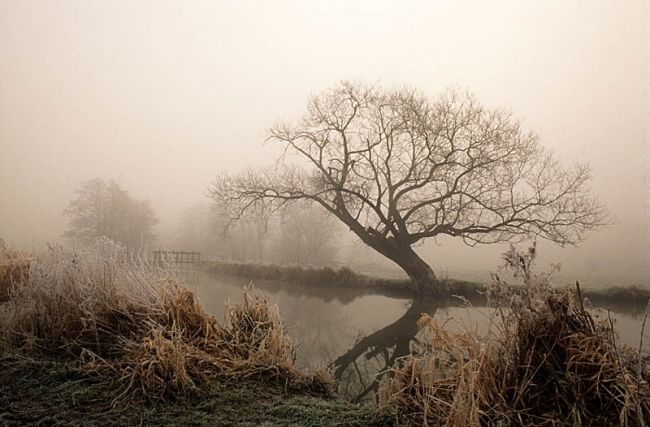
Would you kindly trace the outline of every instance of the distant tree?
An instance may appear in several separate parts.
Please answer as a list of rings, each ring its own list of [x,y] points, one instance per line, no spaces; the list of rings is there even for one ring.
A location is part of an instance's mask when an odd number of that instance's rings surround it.
[[[153,209],[147,201],[134,199],[114,181],[107,182],[101,179],[94,179],[82,183],[76,193],[76,198],[70,202],[64,213],[69,219],[68,229],[64,232],[64,237],[78,244],[87,244],[93,242],[97,237],[104,236],[122,244],[127,248],[133,250],[140,250],[146,245],[152,245],[155,240],[154,227],[157,222]]]
[[[268,235],[265,231],[266,225],[252,209],[248,214],[246,220],[228,227],[223,211],[218,205],[200,204],[186,208],[182,213],[180,221],[174,232],[173,243],[174,247],[181,249],[199,251],[207,258],[212,257],[241,261],[263,261],[265,249],[268,245]]]
[[[241,261],[268,261],[289,263],[323,265],[330,264],[335,260],[337,249],[333,242],[338,232],[337,225],[330,216],[311,206],[291,206],[283,210],[282,214],[267,222],[260,211],[249,211],[246,220],[228,226],[227,219],[222,210],[216,205],[199,204],[188,208],[183,211],[180,222],[174,234],[174,247],[201,252],[206,257],[216,257]]]
[[[534,135],[523,131],[518,121],[505,111],[485,109],[471,96],[448,91],[433,100],[412,89],[384,89],[349,83],[344,84],[310,99],[307,113],[299,122],[291,124],[280,123],[271,129],[269,138],[284,144],[285,154],[272,169],[250,170],[236,176],[220,175],[209,189],[211,197],[225,207],[232,221],[236,221],[253,205],[263,203],[272,211],[292,202],[309,201],[320,206],[343,223],[367,245],[396,263],[407,273],[419,291],[436,288],[436,277],[430,266],[417,255],[412,247],[425,239],[441,235],[457,237],[470,245],[509,241],[536,235],[562,245],[579,243],[587,232],[609,222],[606,210],[588,191],[589,167],[580,163],[564,169],[556,157],[544,150]],[[285,160],[288,154],[296,154],[307,166],[301,169],[294,161]]]
[[[218,257],[240,261],[268,261],[266,254],[271,234],[269,231],[267,214],[260,204],[250,207],[240,221],[236,223],[230,223],[226,214],[223,209],[219,204],[215,204],[212,208],[213,220],[210,222],[216,227],[218,239],[217,250]]]
[[[185,250],[205,252],[205,241],[208,237],[206,234],[209,211],[207,206],[203,205],[195,205],[183,210],[180,222],[174,233],[174,247]]]
[[[308,205],[293,205],[284,210],[276,225],[273,235],[272,243],[274,259],[280,262],[287,263],[322,265],[332,264],[336,259],[337,251],[336,240],[339,230],[337,221],[321,209]]]
[[[183,250],[189,250],[201,252],[205,258],[217,256],[220,248],[223,244],[223,234],[220,230],[220,223],[218,215],[213,208],[206,203],[191,206],[183,210],[180,221],[174,233],[173,242],[173,247]]]

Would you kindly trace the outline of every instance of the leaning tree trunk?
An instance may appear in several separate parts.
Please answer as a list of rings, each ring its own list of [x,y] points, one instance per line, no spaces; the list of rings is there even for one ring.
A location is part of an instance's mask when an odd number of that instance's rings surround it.
[[[442,285],[438,280],[431,267],[407,244],[399,244],[393,240],[386,239],[378,244],[376,241],[368,245],[397,264],[406,272],[415,289],[417,295],[432,294],[438,294],[443,292]]]
[[[400,266],[408,275],[418,295],[440,293],[442,290],[433,271],[429,265],[417,255],[409,243],[397,237],[387,237],[380,235],[371,228],[364,227],[360,224],[347,212],[336,214],[363,242],[376,251],[390,259]]]
[[[406,272],[414,286],[418,295],[434,293],[441,291],[437,278],[431,267],[409,246],[404,246],[397,249],[389,258],[395,262]]]

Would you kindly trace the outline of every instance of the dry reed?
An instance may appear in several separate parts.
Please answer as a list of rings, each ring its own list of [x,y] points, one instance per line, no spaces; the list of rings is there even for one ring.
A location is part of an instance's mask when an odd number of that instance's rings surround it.
[[[276,307],[271,305],[258,293],[246,289],[243,304],[229,307],[224,325],[205,312],[191,291],[184,287],[170,271],[151,265],[144,260],[130,258],[122,248],[107,240],[99,240],[92,249],[72,253],[53,247],[33,265],[28,279],[19,287],[14,287],[8,301],[0,307],[0,345],[3,353],[19,353],[50,359],[79,361],[82,369],[103,378],[117,388],[114,405],[126,399],[168,399],[200,391],[199,383],[210,380],[216,383],[246,380],[317,393],[329,392],[331,380],[326,372],[307,373],[296,369],[293,363],[296,345],[284,333],[283,323]]]
[[[31,261],[30,257],[26,254],[22,252],[7,248],[1,238],[0,241],[0,303],[6,301],[9,297],[13,284],[19,284],[27,280],[29,272]]]
[[[393,369],[391,377],[380,388],[379,396],[381,404],[396,409],[402,424],[460,426],[499,425],[604,425],[643,426],[650,417],[650,390],[646,368],[641,369],[640,353],[618,345],[612,322],[597,322],[583,306],[580,289],[557,292],[550,288],[548,275],[536,275],[531,271],[536,252],[534,246],[525,254],[513,248],[505,255],[506,266],[514,271],[515,276],[523,278],[525,286],[518,291],[495,276],[490,291],[490,300],[497,308],[491,333],[483,340],[468,332],[450,332],[427,315],[421,318],[420,325],[425,335],[424,345],[413,349],[415,354],[402,359]]]

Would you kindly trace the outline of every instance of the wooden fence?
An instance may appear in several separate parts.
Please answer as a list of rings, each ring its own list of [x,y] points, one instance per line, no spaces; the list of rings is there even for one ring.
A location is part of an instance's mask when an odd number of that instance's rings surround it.
[[[201,254],[200,252],[174,251],[169,251],[159,250],[153,252],[154,258],[154,263],[163,263],[170,264],[178,266],[195,265],[199,263]]]

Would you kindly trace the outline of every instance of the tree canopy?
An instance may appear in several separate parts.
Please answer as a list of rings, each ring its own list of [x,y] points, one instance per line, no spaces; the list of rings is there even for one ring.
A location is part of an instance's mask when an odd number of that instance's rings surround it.
[[[153,209],[147,201],[134,199],[114,181],[105,181],[101,179],[93,179],[82,183],[76,191],[76,198],[70,202],[64,213],[69,219],[68,229],[64,233],[65,237],[78,244],[89,244],[99,237],[107,237],[123,245],[130,250],[139,250],[155,242],[154,226],[157,222]]]
[[[416,283],[436,281],[433,270],[413,252],[412,246],[427,238],[443,235],[458,237],[469,245],[493,243],[538,236],[562,245],[575,244],[583,240],[586,232],[608,223],[608,212],[588,190],[589,166],[579,163],[566,167],[539,143],[535,135],[522,129],[520,123],[506,110],[485,108],[471,95],[449,90],[432,99],[411,88],[384,88],[346,82],[311,98],[305,115],[297,122],[280,122],[269,131],[269,139],[284,144],[285,154],[273,168],[248,170],[236,176],[220,175],[209,189],[211,197],[228,207],[229,217],[234,221],[254,205],[262,203],[273,210],[297,200],[307,200],[316,203],[347,225],[361,240],[402,267]],[[302,166],[287,158],[293,153],[303,160]]]

